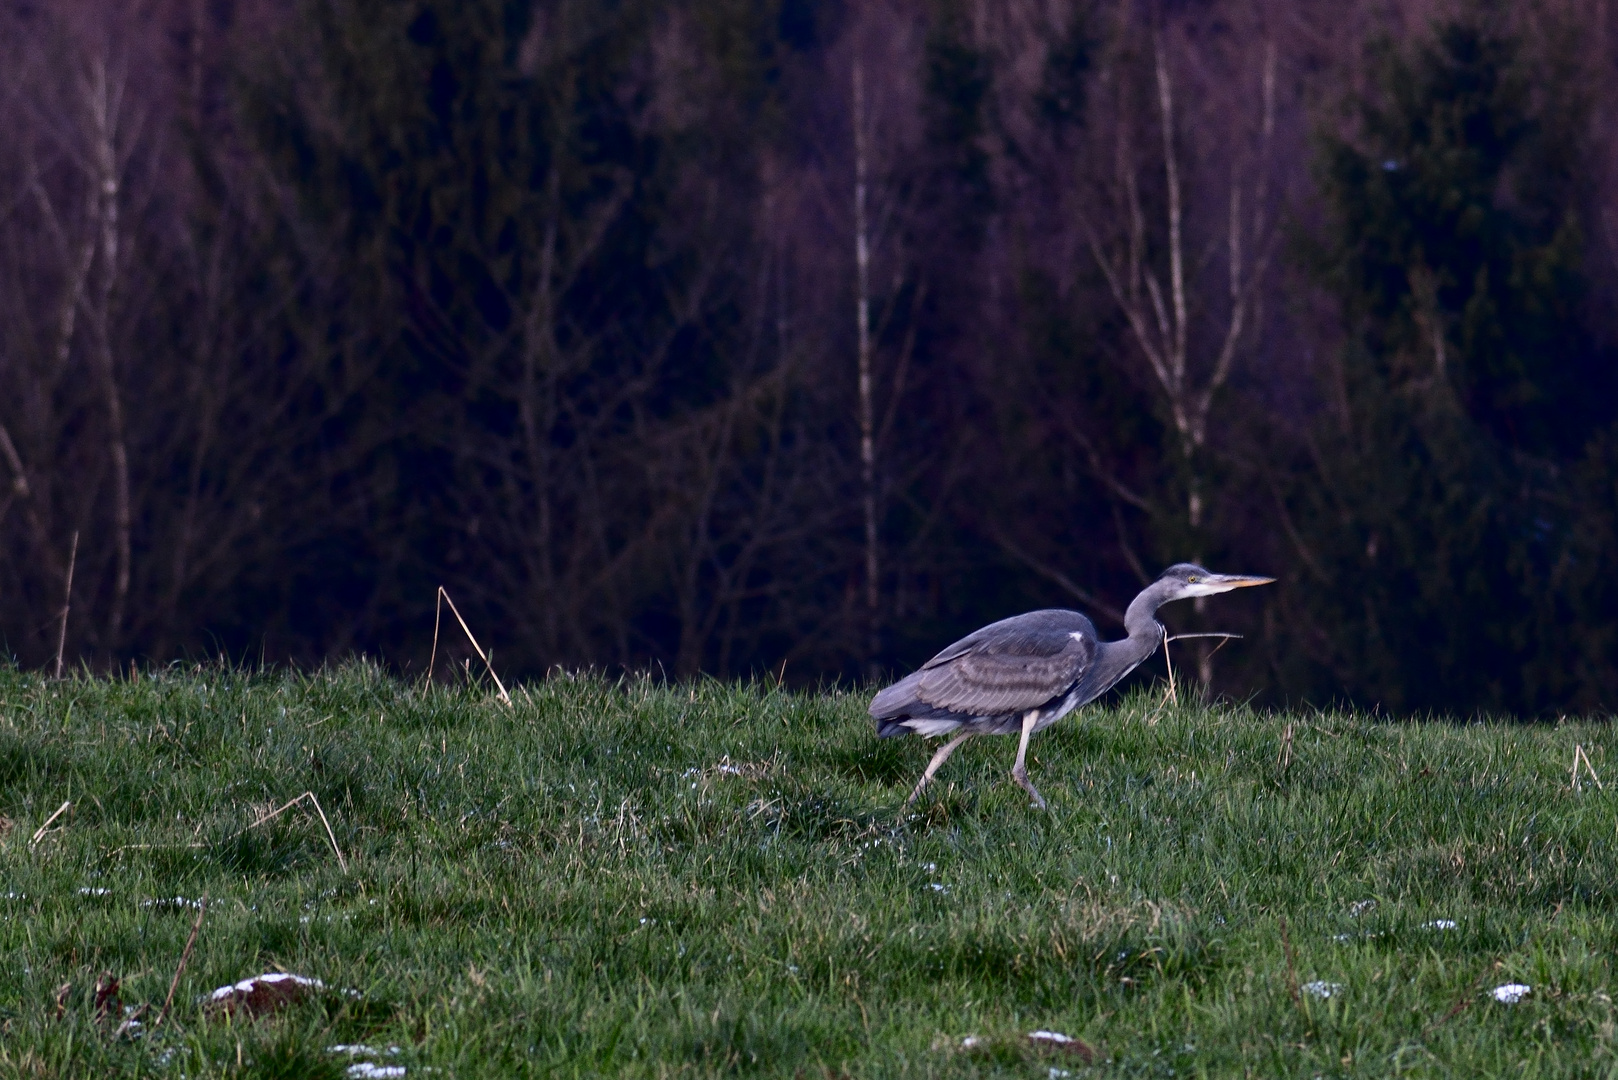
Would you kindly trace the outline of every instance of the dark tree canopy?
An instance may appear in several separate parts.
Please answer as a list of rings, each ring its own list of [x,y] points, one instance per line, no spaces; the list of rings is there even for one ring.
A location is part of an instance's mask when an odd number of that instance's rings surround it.
[[[1243,632],[1228,648],[1176,645],[1175,663],[1213,692],[1448,712],[1603,710],[1618,705],[1618,250],[1610,214],[1614,30],[1581,0],[1536,5],[1281,5],[1235,0],[1190,5],[902,0],[817,4],[791,0],[233,0],[112,14],[77,0],[0,6],[0,374],[0,632],[18,663],[115,665],[217,654],[308,664],[362,650],[413,672],[428,660],[440,585],[512,676],[588,666],[823,681],[912,666],[970,629],[1021,611],[1070,604],[1113,633],[1130,598],[1165,565],[1185,560],[1281,578],[1266,595],[1167,614],[1176,629]],[[458,635],[436,655],[457,666],[472,655]]]

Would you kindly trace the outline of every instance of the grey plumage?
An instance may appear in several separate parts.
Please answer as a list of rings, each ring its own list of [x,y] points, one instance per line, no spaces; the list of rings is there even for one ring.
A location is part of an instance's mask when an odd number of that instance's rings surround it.
[[[881,738],[911,733],[955,736],[937,752],[910,796],[912,802],[951,752],[970,736],[1022,732],[1013,776],[1042,808],[1046,803],[1026,777],[1025,756],[1029,737],[1071,711],[1100,697],[1159,648],[1165,634],[1154,613],[1166,602],[1271,582],[1273,578],[1215,574],[1192,564],[1175,564],[1138,595],[1125,613],[1126,639],[1102,643],[1091,620],[1079,612],[1056,609],[1035,611],[989,624],[943,650],[914,673],[877,693],[869,708]]]

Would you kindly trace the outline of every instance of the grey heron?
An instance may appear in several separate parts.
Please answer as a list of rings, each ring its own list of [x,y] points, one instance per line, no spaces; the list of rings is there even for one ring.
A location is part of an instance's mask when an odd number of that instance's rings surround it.
[[[1125,614],[1126,639],[1101,642],[1091,620],[1075,610],[1047,609],[1008,618],[983,627],[944,649],[915,672],[878,692],[869,708],[880,738],[912,733],[928,736],[953,735],[933,756],[905,804],[910,805],[955,749],[973,735],[1021,734],[1012,776],[1042,810],[1047,803],[1027,777],[1025,762],[1030,737],[1075,709],[1100,697],[1157,650],[1166,634],[1154,614],[1165,603],[1273,582],[1271,577],[1220,574],[1183,562],[1168,568],[1133,600]]]

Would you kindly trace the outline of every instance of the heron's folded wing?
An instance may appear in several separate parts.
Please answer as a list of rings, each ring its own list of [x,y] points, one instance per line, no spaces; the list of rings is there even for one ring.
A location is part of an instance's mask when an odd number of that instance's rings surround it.
[[[1097,654],[1094,634],[1074,633],[1064,628],[1044,627],[1008,630],[975,642],[971,647],[922,670],[913,691],[919,700],[960,714],[991,716],[1041,707],[1066,693],[1082,676]]]

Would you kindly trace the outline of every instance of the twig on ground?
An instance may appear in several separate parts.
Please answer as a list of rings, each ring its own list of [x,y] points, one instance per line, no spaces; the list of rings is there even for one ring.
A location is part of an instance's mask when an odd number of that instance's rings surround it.
[[[1297,974],[1294,954],[1289,935],[1286,917],[1281,915],[1279,922],[1280,931],[1287,965],[1287,973],[1290,994],[1295,1004],[1301,1009],[1302,1003]]]
[[[1430,1024],[1421,1034],[1424,1039],[1439,1027],[1443,1025],[1469,1007],[1482,987],[1490,972],[1495,968],[1491,965],[1484,968],[1483,972],[1473,982],[1466,991],[1451,1007],[1444,1015]]]
[[[200,900],[198,913],[185,946],[183,950],[163,1006],[153,1025],[154,1029],[162,1024],[169,1012],[177,987],[197,939],[204,917],[208,901],[208,895],[205,891]]]
[[[34,834],[30,842],[30,847],[35,846],[45,835],[54,821],[65,812],[70,809],[72,805],[71,801],[64,801],[45,821]]]
[[[513,707],[513,703],[503,683],[494,669],[491,662],[443,586],[439,586],[438,591],[439,606],[435,609],[435,623],[434,642],[428,669],[428,678],[431,679],[433,667],[436,657],[436,649],[442,604],[447,603],[469,641],[485,664],[486,668],[498,687],[500,700],[509,708]]]

